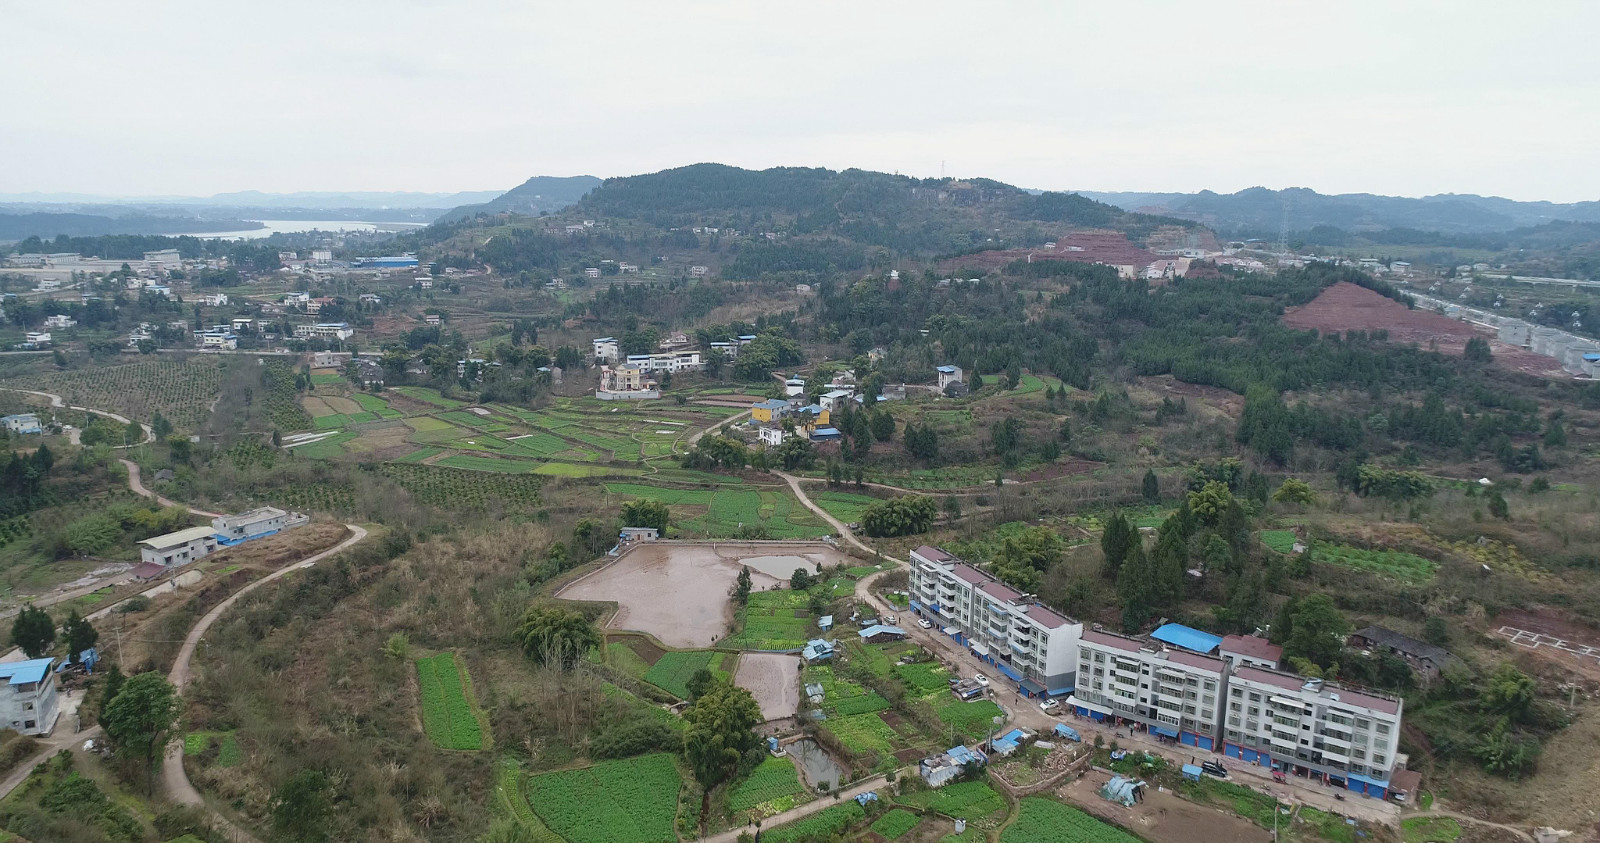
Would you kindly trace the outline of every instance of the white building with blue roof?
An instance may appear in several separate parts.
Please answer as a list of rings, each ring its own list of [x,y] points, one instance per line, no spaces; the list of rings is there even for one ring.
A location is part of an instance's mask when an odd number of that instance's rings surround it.
[[[5,690],[0,692],[0,721],[5,727],[26,735],[47,735],[53,730],[59,715],[58,689],[52,667],[54,659],[48,657],[18,662],[0,663],[0,680],[5,683]]]

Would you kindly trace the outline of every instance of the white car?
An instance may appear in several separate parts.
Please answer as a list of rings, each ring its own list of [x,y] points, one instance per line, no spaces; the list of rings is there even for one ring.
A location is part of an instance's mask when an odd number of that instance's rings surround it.
[[[980,685],[987,688],[991,682],[984,674],[978,673],[973,675],[973,679]]]
[[[927,630],[933,628],[933,624],[929,620],[925,619],[918,619],[918,625],[923,629]]]
[[[1040,702],[1039,706],[1044,713],[1053,713],[1060,708],[1060,704],[1058,700],[1052,699],[1048,699]]]

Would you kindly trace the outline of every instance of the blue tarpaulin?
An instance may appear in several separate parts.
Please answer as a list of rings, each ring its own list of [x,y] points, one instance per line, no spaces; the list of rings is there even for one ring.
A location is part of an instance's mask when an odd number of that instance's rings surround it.
[[[1151,633],[1151,637],[1179,647],[1201,653],[1209,653],[1218,648],[1223,638],[1176,623],[1166,623]]]
[[[1054,730],[1054,734],[1058,736],[1069,740],[1081,742],[1082,738],[1078,732],[1072,728],[1063,724],[1058,724]]]
[[[1182,764],[1182,773],[1185,778],[1194,781],[1198,781],[1202,773],[1202,768],[1196,765],[1188,764]]]
[[[1174,738],[1178,737],[1178,731],[1169,727],[1157,725],[1152,725],[1148,727],[1151,733]]]
[[[1001,662],[996,662],[995,667],[1003,674],[1015,681],[1020,681],[1024,678],[1021,673]]]

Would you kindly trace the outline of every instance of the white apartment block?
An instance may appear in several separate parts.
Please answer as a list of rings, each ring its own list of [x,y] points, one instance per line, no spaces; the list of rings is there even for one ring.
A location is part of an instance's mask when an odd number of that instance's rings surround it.
[[[912,551],[910,579],[911,608],[1019,685],[1019,690],[1031,696],[1066,694],[1074,687],[1079,640],[1083,632],[1082,624],[1063,616],[937,547],[923,546]]]
[[[1144,723],[1149,731],[1207,751],[1217,748],[1216,726],[1228,669],[1221,659],[1097,629],[1083,631],[1079,647],[1076,690],[1068,702],[1079,715],[1101,720],[1110,717]]]
[[[625,362],[629,365],[637,366],[646,373],[692,371],[700,370],[703,366],[700,351],[680,351],[638,355],[628,355]]]
[[[1223,737],[1225,754],[1243,761],[1319,778],[1359,793],[1384,798],[1396,761],[1403,706],[1403,700],[1369,691],[1358,691],[1284,672],[1240,665],[1229,679]]]
[[[592,339],[593,354],[597,360],[619,361],[620,351],[618,341],[611,337]]]
[[[225,543],[230,544],[278,532],[286,528],[290,519],[289,512],[273,507],[265,506],[238,514],[217,516],[212,522],[213,534]]]
[[[303,339],[316,338],[331,340],[344,340],[352,338],[355,332],[346,322],[333,323],[298,324],[293,327],[294,337]]]

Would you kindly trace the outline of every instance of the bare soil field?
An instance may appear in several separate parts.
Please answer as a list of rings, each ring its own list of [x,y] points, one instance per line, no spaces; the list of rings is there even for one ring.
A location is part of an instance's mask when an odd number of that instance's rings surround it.
[[[329,407],[342,414],[353,414],[362,412],[361,406],[356,402],[348,398],[337,396],[324,396],[323,399]]]
[[[1527,650],[1562,667],[1592,679],[1600,679],[1600,631],[1566,620],[1553,610],[1540,608],[1535,610],[1507,610],[1496,616],[1490,624],[1491,631],[1496,635],[1507,640],[1515,647]]]
[[[1088,774],[1057,789],[1056,794],[1086,812],[1126,828],[1152,843],[1239,843],[1243,841],[1272,839],[1270,832],[1227,812],[1185,801],[1170,793],[1147,789],[1144,801],[1127,808],[1101,798],[1097,791],[1111,776],[1092,769]]]
[[[760,707],[764,719],[770,721],[794,716],[800,704],[799,671],[799,660],[797,656],[772,653],[746,653],[741,656],[734,679],[736,684],[750,691]]]
[[[725,634],[734,615],[729,595],[745,559],[771,559],[775,555],[799,557],[821,567],[850,562],[840,551],[821,544],[811,545],[707,542],[698,544],[647,543],[629,550],[616,560],[562,588],[555,596],[565,599],[614,602],[619,606],[608,627],[650,633],[668,646],[680,648],[706,647]],[[752,568],[753,589],[766,590],[787,581]]]
[[[1348,282],[1339,282],[1328,288],[1306,305],[1286,311],[1282,322],[1292,328],[1331,332],[1387,330],[1390,342],[1403,344],[1414,343],[1424,348],[1433,347],[1446,354],[1462,354],[1468,339],[1479,337],[1490,341],[1495,361],[1504,367],[1537,375],[1561,374],[1561,366],[1554,359],[1495,341],[1493,334],[1467,323],[1419,308],[1413,309],[1377,293]]]

